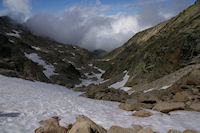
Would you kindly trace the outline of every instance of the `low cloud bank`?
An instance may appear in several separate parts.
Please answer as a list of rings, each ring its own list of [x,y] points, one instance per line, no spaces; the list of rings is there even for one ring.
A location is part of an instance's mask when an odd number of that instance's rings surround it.
[[[65,10],[58,13],[46,12],[41,12],[35,15],[30,17],[26,20],[25,24],[34,34],[42,36],[48,37],[62,43],[69,44],[73,44],[89,50],[102,49],[110,51],[111,50],[122,45],[124,43],[136,33],[142,30],[155,25],[162,21],[166,20],[175,15],[185,8],[191,4],[191,0],[139,0],[133,3],[129,3],[123,7],[128,9],[138,8],[138,11],[131,15],[125,15],[124,13],[120,13],[113,15],[105,15],[107,10],[115,7],[104,5],[98,0],[96,5],[91,6],[91,5],[86,6],[80,5],[75,5]],[[30,0],[3,0],[5,6],[9,12],[13,12],[14,10],[18,10],[20,14],[22,10],[26,15],[30,10]],[[20,6],[15,2],[8,2],[11,1],[15,1],[26,2]],[[15,17],[18,18],[16,14],[15,12]]]

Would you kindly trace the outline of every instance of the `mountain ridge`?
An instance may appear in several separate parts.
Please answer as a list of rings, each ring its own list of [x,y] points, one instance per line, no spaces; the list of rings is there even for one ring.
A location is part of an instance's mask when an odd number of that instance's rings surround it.
[[[72,89],[74,85],[82,83],[81,82],[80,78],[88,78],[83,75],[87,72],[90,73],[95,68],[88,66],[89,62],[93,59],[94,54],[85,49],[79,48],[81,47],[71,45],[63,44],[57,42],[43,37],[33,35],[25,26],[17,23],[9,17],[5,16],[0,18],[0,52],[1,50],[0,57],[0,74],[22,78],[30,80],[37,80],[45,82],[49,82],[58,84],[66,86]],[[82,68],[84,65],[84,71]]]
[[[128,41],[123,45],[107,54],[103,59],[96,62],[96,64],[100,66],[106,70],[106,73],[104,73],[103,78],[107,79],[114,78],[125,70],[129,71],[130,78],[126,84],[126,86],[132,86],[143,83],[148,83],[171,73],[190,64],[199,63],[199,40],[200,32],[199,34],[200,22],[200,4],[199,0],[178,15],[172,18],[153,27],[140,32],[135,35]]]

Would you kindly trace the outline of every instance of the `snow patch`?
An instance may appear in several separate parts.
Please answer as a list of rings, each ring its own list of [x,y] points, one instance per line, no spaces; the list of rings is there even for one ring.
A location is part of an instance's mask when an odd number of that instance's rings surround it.
[[[74,63],[71,61],[67,61],[68,63],[73,65]]]
[[[101,83],[103,83],[101,82],[105,79],[101,78],[102,76],[105,72],[105,71],[99,68],[94,66],[93,68],[97,69],[100,73],[96,73],[92,72],[91,74],[87,73],[83,74],[88,78],[86,79],[82,79],[84,78],[79,79],[81,80],[81,83],[80,84],[75,86],[76,87],[89,86],[87,85],[93,84],[97,85]],[[88,66],[92,67],[94,65],[92,64],[88,64]],[[96,78],[98,80],[92,80]]]
[[[42,50],[40,48],[35,46],[31,46],[32,48],[39,51],[40,50]]]
[[[75,56],[76,54],[72,52],[71,55]]]
[[[17,38],[21,38],[20,33],[22,32],[19,31],[13,30],[11,31],[15,33],[6,33],[7,36],[12,36]]]
[[[30,54],[24,53],[26,57],[34,62],[38,63],[39,65],[43,66],[43,67],[45,70],[43,72],[47,78],[49,78],[53,75],[57,75],[59,74],[54,72],[55,70],[54,66],[50,64],[51,65],[47,64],[46,63],[45,61],[40,58],[42,57],[39,57],[36,53],[32,53]]]
[[[160,90],[164,90],[172,86],[170,85],[166,86],[164,86],[160,88]]]
[[[155,88],[151,88],[147,90],[142,91],[145,93],[155,90],[157,90]],[[170,85],[166,85],[168,86],[164,86],[159,89],[160,90],[164,90],[172,86]]]
[[[115,102],[103,101],[89,99],[87,98],[79,97],[80,92],[74,92],[64,87],[57,85],[50,84],[39,82],[35,82],[27,81],[22,79],[14,78],[7,77],[0,75],[0,115],[5,117],[0,117],[0,131],[3,133],[33,133],[36,128],[40,127],[39,121],[47,119],[54,116],[59,116],[61,119],[60,124],[65,127],[67,123],[71,123],[75,122],[75,117],[80,114],[85,115],[92,119],[93,121],[107,129],[111,126],[115,125],[123,127],[132,127],[132,125],[139,125],[152,128],[155,131],[162,133],[166,133],[170,129],[174,129],[182,131],[186,129],[191,129],[195,130],[200,131],[200,112],[182,111],[171,112],[170,115],[164,114],[159,113],[154,111],[153,116],[148,117],[144,118],[136,117],[132,116],[133,111],[126,111],[118,109],[119,103]],[[12,114],[10,113],[19,114],[14,117],[10,117],[4,114]]]
[[[57,51],[60,53],[64,53],[65,52],[61,50]]]
[[[142,91],[145,93],[149,92],[154,90],[154,88],[151,88],[147,90]]]
[[[9,43],[10,41],[13,45],[15,42],[15,41],[9,39]]]
[[[124,86],[127,82],[129,78],[128,71],[126,71],[122,72],[126,75],[124,76],[122,81],[117,82],[109,86],[109,88],[112,88],[119,89],[123,87],[124,87]]]
[[[126,91],[128,91],[132,89],[131,87],[122,87],[119,89]]]

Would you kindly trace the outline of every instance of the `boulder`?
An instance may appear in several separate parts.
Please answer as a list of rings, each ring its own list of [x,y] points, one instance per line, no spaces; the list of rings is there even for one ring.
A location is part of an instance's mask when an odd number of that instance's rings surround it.
[[[173,97],[173,101],[180,102],[184,102],[188,100],[188,98],[191,94],[187,91],[183,91],[181,92],[177,92]]]
[[[141,130],[137,133],[153,133],[152,129],[150,128],[146,128]]]
[[[199,89],[197,89],[193,88],[192,91],[192,93],[196,95],[199,94]]]
[[[199,132],[195,130],[191,130],[187,129],[188,130],[184,130],[183,133],[199,133]]]
[[[137,132],[143,129],[143,127],[139,125],[133,125],[133,127]]]
[[[59,124],[59,120],[61,120],[57,117],[54,117],[47,120],[39,122],[41,123],[40,124],[44,126],[42,127],[41,127],[35,130],[35,133],[67,133],[68,129],[60,126]]]
[[[195,69],[191,71],[188,76],[187,79],[186,83],[190,85],[199,85],[200,83],[200,70],[199,69]]]
[[[150,112],[145,110],[139,110],[141,111],[137,111],[133,113],[133,116],[142,117],[148,117],[154,115]]]
[[[137,133],[137,130],[133,128],[124,128],[117,126],[112,126],[108,131],[108,133]]]
[[[158,102],[159,101],[158,97],[150,94],[144,94],[140,95],[138,99],[140,103],[149,104],[154,104]]]
[[[119,106],[119,108],[123,110],[130,111],[139,110],[139,107],[136,105],[129,104],[125,103],[121,103]]]
[[[173,129],[170,130],[166,133],[181,133],[181,131],[177,130],[171,130]]]
[[[125,103],[134,105],[138,105],[138,100],[136,99],[127,99]]]
[[[76,119],[76,122],[73,126],[69,131],[68,133],[106,133],[107,131],[102,127],[96,124],[91,120],[87,117],[83,115],[79,115]]]
[[[138,104],[141,106],[139,107],[142,107],[146,109],[152,109],[155,105],[156,104],[152,104],[148,103],[150,104],[143,103]]]
[[[159,102],[159,101],[158,97],[150,94],[141,94],[138,99],[139,103],[140,106],[144,108],[151,109],[152,109],[157,102]]]
[[[190,105],[190,109],[194,110],[195,111],[199,111],[200,113],[200,103],[192,103],[194,104]]]
[[[155,110],[165,113],[167,113],[171,111],[178,110],[183,110],[185,108],[185,104],[182,102],[170,102],[172,103],[166,102],[161,102],[157,103],[154,107],[153,110]]]

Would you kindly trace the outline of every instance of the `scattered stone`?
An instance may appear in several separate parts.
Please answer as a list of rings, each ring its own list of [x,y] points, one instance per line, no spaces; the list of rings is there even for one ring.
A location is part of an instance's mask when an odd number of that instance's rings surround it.
[[[76,119],[76,122],[73,126],[69,131],[69,133],[106,133],[107,131],[102,127],[96,124],[91,120],[87,117],[83,115],[79,115]]]
[[[170,130],[166,133],[181,133],[181,131],[175,130],[171,130],[173,129]]]
[[[137,106],[135,106],[131,104],[121,103],[119,106],[119,108],[123,110],[130,111],[139,110],[139,107]]]
[[[190,86],[186,85],[182,85],[179,87],[183,90],[187,90],[190,89]]]
[[[199,93],[199,89],[197,89],[193,88],[192,91],[193,94],[198,94]]]
[[[188,130],[184,130],[183,133],[199,133],[199,132],[195,130],[191,130],[187,129]]]
[[[122,102],[124,103],[129,97],[128,93],[122,90],[110,88],[108,88],[104,86],[95,86],[95,87],[88,89],[85,93],[80,95],[81,96],[94,99],[104,100],[113,101]]]
[[[142,117],[148,117],[154,115],[150,112],[145,110],[139,110],[141,111],[137,111],[133,113],[133,116]]]
[[[137,133],[137,130],[133,128],[124,128],[117,126],[112,126],[108,131],[108,133]]]
[[[156,104],[154,108],[152,109],[155,110],[159,111],[163,113],[167,113],[171,111],[178,110],[183,110],[185,108],[185,104],[182,102],[170,102],[172,103],[164,102],[158,102],[160,103]]]
[[[199,111],[200,113],[200,103],[194,103],[190,106],[190,110],[191,109],[195,111]]]
[[[67,131],[67,128],[61,127],[59,124],[59,120],[61,120],[57,117],[54,117],[47,120],[39,122],[41,123],[40,124],[44,126],[42,127],[41,127],[35,130],[35,133],[67,133],[68,129]]]
[[[193,103],[191,101],[187,101],[186,104],[188,106],[189,106]]]

